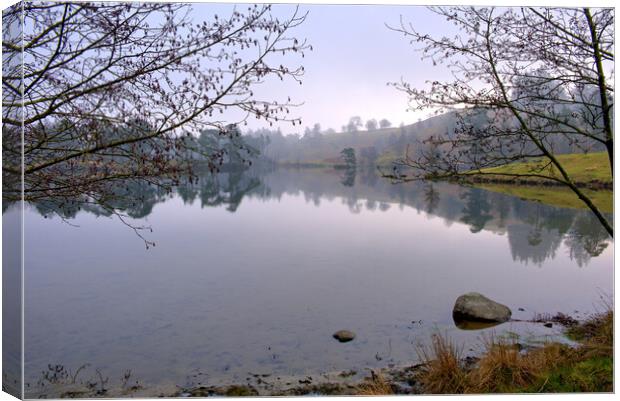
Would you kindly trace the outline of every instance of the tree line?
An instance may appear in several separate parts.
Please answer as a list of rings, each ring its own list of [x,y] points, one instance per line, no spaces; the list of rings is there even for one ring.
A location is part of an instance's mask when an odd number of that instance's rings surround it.
[[[351,142],[343,146],[316,125],[296,138],[279,133],[251,135],[252,147],[237,137],[249,118],[301,128],[302,120],[294,115],[295,103],[289,99],[273,99],[257,96],[254,88],[272,77],[301,84],[305,69],[299,62],[312,46],[294,33],[307,17],[296,9],[286,19],[275,18],[269,5],[243,7],[199,21],[193,21],[189,5],[178,3],[90,3],[24,2],[3,11],[3,168],[3,196],[26,199],[63,198],[69,200],[78,194],[89,202],[103,202],[112,192],[111,184],[120,181],[144,181],[156,185],[154,177],[192,177],[194,155],[201,154],[213,172],[228,162],[241,162],[257,148],[270,158],[296,161],[337,158],[344,147],[353,147],[360,161],[393,150],[401,154],[395,165],[412,168],[416,179],[456,177],[467,174],[485,175],[484,168],[535,158],[545,161],[522,176],[541,177],[541,171],[550,165],[558,173],[550,178],[572,190],[593,213],[611,236],[614,228],[555,156],[567,148],[584,152],[601,147],[607,152],[613,177],[614,9],[605,8],[555,8],[433,7],[429,9],[460,29],[455,37],[434,36],[417,30],[405,17],[391,29],[408,39],[426,61],[447,64],[454,78],[440,82],[430,77],[426,89],[402,81],[391,85],[409,95],[411,107],[446,115],[455,122],[422,132],[419,126],[393,128],[388,120],[351,118],[338,137]],[[409,142],[419,142],[413,153],[401,152]],[[371,138],[367,137],[374,132],[389,133]]]

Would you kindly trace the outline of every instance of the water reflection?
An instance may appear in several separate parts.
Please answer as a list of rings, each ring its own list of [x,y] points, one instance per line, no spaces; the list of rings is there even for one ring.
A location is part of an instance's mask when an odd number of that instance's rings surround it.
[[[186,182],[182,183],[176,190],[186,204],[192,204],[198,198],[201,203],[201,207],[209,207],[221,205],[226,205],[227,210],[231,212],[235,212],[241,203],[244,197],[261,186],[261,179],[248,173],[238,172],[233,172],[212,176],[205,176],[196,183]]]
[[[102,204],[40,202],[27,208],[24,219],[28,263],[25,273],[25,370],[29,383],[34,384],[49,364],[76,369],[86,361],[112,380],[129,367],[148,385],[179,384],[193,368],[209,373],[210,380],[242,382],[249,372],[277,375],[301,375],[417,362],[416,344],[427,342],[435,329],[450,330],[456,341],[475,345],[481,332],[456,329],[451,313],[457,296],[476,290],[512,308],[515,319],[527,320],[536,312],[589,312],[598,290],[611,291],[611,240],[587,212],[546,206],[495,193],[438,182],[396,185],[358,169],[353,186],[342,185],[343,171],[282,169],[274,171],[234,172],[183,182],[171,191],[158,185],[136,184],[119,186]],[[115,212],[136,218],[130,222],[153,227],[154,233],[143,232],[158,245],[146,251],[132,233],[113,219],[94,217]],[[548,336],[548,327],[508,323],[488,330],[513,331],[522,335]],[[331,337],[339,328],[356,332],[356,340],[343,346]],[[57,213],[80,228],[67,227],[55,217],[48,222],[36,213],[51,217]],[[524,261],[545,268],[523,268]]]
[[[439,202],[440,198],[439,192],[437,191],[432,183],[428,183],[425,187],[425,191],[424,195],[426,203],[425,211],[430,214],[435,210]]]
[[[258,171],[232,172],[215,175],[204,174],[197,182],[185,181],[174,188],[176,193],[187,205],[199,201],[202,208],[225,205],[228,211],[236,212],[245,197],[263,199],[280,199],[285,194],[302,194],[307,201],[319,207],[322,199],[341,199],[351,213],[371,212],[378,213],[389,210],[391,206],[410,207],[427,214],[431,218],[441,218],[447,226],[457,223],[466,224],[473,235],[485,231],[506,236],[513,260],[540,266],[545,260],[554,258],[562,243],[568,247],[571,259],[581,266],[587,265],[590,259],[599,255],[609,246],[611,239],[593,215],[586,210],[566,209],[524,200],[508,195],[445,183],[421,182],[395,185],[368,171],[356,175],[341,171],[280,169],[273,171]],[[145,183],[133,183],[119,187],[103,206],[73,202],[56,203],[51,201],[33,204],[37,211],[44,216],[57,214],[66,219],[73,219],[81,210],[98,215],[109,215],[115,210],[137,219],[148,216],[156,204],[169,200],[174,194],[162,187]]]
[[[354,168],[346,168],[344,171],[341,181],[341,184],[348,187],[353,187],[355,184],[356,173],[356,169]]]
[[[486,329],[494,327],[499,325],[502,323],[494,322],[489,322],[471,321],[454,318],[454,322],[457,327],[462,330],[470,330],[472,331]]]
[[[489,195],[488,191],[472,190],[461,192],[460,198],[465,202],[462,212],[463,216],[461,217],[460,221],[470,226],[470,232],[475,233],[482,231],[489,221],[493,220],[494,216],[490,214],[491,205],[487,199]]]

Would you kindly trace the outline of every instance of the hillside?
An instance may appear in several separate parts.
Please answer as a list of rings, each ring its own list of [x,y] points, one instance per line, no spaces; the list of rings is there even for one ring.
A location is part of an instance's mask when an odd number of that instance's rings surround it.
[[[369,165],[390,162],[403,156],[407,145],[413,145],[433,135],[444,134],[455,127],[455,119],[453,113],[448,113],[417,122],[413,124],[367,131],[363,130],[352,132],[326,133],[315,133],[307,134],[301,137],[297,135],[283,135],[278,131],[263,130],[251,133],[252,145],[258,148],[264,157],[281,164],[299,164],[332,165],[340,162],[340,152],[345,148],[354,148],[359,165]]]
[[[346,148],[354,148],[358,166],[373,167],[377,165],[387,166],[404,156],[409,145],[410,157],[415,157],[421,142],[433,136],[445,136],[454,133],[457,123],[457,112],[450,112],[411,124],[388,128],[347,132],[324,132],[320,130],[320,125],[316,124],[314,129],[306,128],[304,135],[294,134],[283,135],[279,130],[262,129],[257,131],[248,131],[244,137],[250,145],[258,150],[262,158],[275,163],[310,167],[331,166],[342,163],[340,152]],[[562,136],[552,137],[555,153],[566,154],[576,151],[570,142]],[[484,115],[478,115],[474,118],[480,129],[484,129],[486,123]],[[523,164],[504,168],[520,168],[529,169],[531,165]],[[600,176],[595,180],[604,181],[610,177]],[[598,150],[597,144],[592,144],[592,150]],[[568,164],[573,165],[575,161],[566,159]],[[595,159],[598,153],[592,153]],[[601,165],[601,172],[605,168]],[[601,157],[601,163],[605,162]]]
[[[355,149],[358,158],[364,149],[374,147],[379,154],[390,152],[401,156],[407,145],[429,138],[430,136],[444,133],[449,129],[453,128],[454,120],[452,115],[441,115],[408,125],[370,131],[344,132],[324,135],[322,141],[316,141],[318,146],[309,153],[313,159],[327,159],[331,157],[339,157],[339,153],[343,148],[348,147]]]

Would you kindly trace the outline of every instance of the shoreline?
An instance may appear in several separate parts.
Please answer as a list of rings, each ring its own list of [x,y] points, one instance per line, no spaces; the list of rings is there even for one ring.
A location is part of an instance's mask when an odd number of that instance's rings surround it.
[[[457,178],[454,180],[470,184],[474,183],[479,184],[495,184],[520,186],[533,187],[543,187],[566,188],[565,184],[551,180],[518,178],[519,177],[508,178],[474,176],[469,177],[465,176]],[[576,181],[575,184],[577,187],[599,191],[609,191],[613,190],[613,182],[595,180],[590,181]]]
[[[120,397],[124,398],[165,397],[251,396],[256,397],[270,396],[335,395],[367,395],[485,393],[532,392],[532,388],[523,384],[537,385],[537,380],[542,380],[548,369],[554,371],[593,363],[606,365],[613,333],[600,333],[613,325],[613,311],[593,314],[581,321],[560,313],[553,315],[539,315],[528,321],[517,321],[562,327],[562,335],[572,343],[560,342],[556,340],[530,343],[493,335],[482,343],[484,350],[474,355],[464,356],[459,350],[459,345],[452,343],[448,337],[438,332],[432,336],[432,344],[419,350],[421,361],[411,365],[395,366],[374,369],[368,368],[329,372],[313,375],[299,375],[251,374],[243,380],[234,381],[208,379],[208,383],[181,386],[177,384],[161,384],[152,386],[131,379],[131,371],[127,371],[122,385],[114,387],[107,385],[107,378],[76,380],[81,368],[65,377],[66,382],[51,382],[30,393],[29,397],[76,398],[95,397]],[[541,360],[540,355],[553,355],[546,363],[558,361],[559,365],[541,366],[538,373],[528,376],[531,383],[521,383],[523,388],[510,388],[507,383],[494,383],[485,391],[476,391],[479,372],[490,359],[496,363],[498,349],[503,359],[504,369],[510,369],[512,363],[520,369],[528,364],[530,359]],[[607,383],[612,383],[614,378],[602,376],[601,383],[589,384],[596,391],[608,391]],[[553,392],[558,389],[550,385],[548,376],[545,383],[547,390]],[[448,378],[453,376],[464,382],[459,384]],[[589,349],[597,350],[593,355]],[[592,341],[597,343],[593,349]]]

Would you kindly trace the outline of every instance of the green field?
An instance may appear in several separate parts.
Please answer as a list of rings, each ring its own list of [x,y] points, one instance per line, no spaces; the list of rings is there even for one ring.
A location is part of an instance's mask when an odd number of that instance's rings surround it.
[[[606,152],[596,152],[598,153],[578,154],[565,154],[556,156],[558,160],[575,183],[585,183],[598,182],[607,183],[612,182],[611,174],[608,156]],[[498,167],[483,169],[481,171],[486,174],[490,173],[505,174],[529,174],[534,173],[552,177],[561,177],[556,169],[549,166],[544,167],[548,160],[538,159],[520,163],[513,163]],[[531,178],[532,181],[543,180],[540,178]],[[503,178],[499,174],[496,178]]]
[[[510,177],[505,177],[507,183],[477,183],[476,186],[496,192],[504,193],[524,199],[538,201],[555,206],[586,209],[587,207],[571,189],[563,187],[554,187],[535,185],[517,185],[508,183]],[[612,183],[608,157],[606,152],[597,152],[599,153],[557,155],[558,159],[575,182],[579,184],[600,183]],[[519,174],[526,174],[534,171],[539,172],[542,165],[541,159],[526,162],[513,164],[481,170],[486,173]],[[583,191],[601,211],[609,213],[613,212],[613,192],[608,190],[583,189]],[[542,170],[543,174],[552,176],[558,172],[548,167]],[[532,183],[545,180],[541,178],[530,178]],[[484,176],[490,178],[505,178],[504,176]]]

